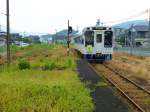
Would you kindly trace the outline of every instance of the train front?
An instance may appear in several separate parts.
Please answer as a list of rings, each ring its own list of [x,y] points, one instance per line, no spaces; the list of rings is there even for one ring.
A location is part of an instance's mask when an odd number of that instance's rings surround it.
[[[102,62],[112,60],[113,46],[113,32],[111,28],[105,27],[88,27],[90,28],[86,28],[83,32],[83,37],[85,41],[84,42],[85,47],[84,58],[85,58],[90,61],[91,60],[101,61]]]

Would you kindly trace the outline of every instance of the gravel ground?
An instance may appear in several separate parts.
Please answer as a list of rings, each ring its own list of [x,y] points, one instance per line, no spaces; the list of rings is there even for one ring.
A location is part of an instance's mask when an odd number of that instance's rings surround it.
[[[94,86],[99,82],[104,82],[102,78],[97,75],[88,65],[86,61],[82,60],[78,60],[77,62],[79,75],[80,75],[81,80],[85,82],[91,82],[88,85],[88,87],[92,90],[91,95],[95,104],[96,110],[95,108],[95,112],[129,112],[128,106],[120,99],[119,99],[118,95],[117,97],[109,86],[100,87],[102,86]],[[94,88],[96,89],[93,89]]]

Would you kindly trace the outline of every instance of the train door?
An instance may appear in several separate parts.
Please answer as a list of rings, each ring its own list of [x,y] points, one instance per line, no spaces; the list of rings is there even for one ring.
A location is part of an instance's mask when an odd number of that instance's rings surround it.
[[[96,32],[95,35],[95,53],[102,53],[103,43],[104,39],[103,41],[103,36],[104,36],[102,32]]]

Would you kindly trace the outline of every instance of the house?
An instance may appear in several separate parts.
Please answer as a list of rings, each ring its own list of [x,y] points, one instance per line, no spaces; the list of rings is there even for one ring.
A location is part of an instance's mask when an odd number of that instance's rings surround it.
[[[119,39],[124,35],[126,30],[123,28],[117,27],[115,27],[113,28],[114,34],[115,39]]]
[[[50,34],[46,35],[44,35],[40,36],[40,42],[46,44],[51,44],[52,42],[52,35]]]
[[[135,46],[146,46],[144,47],[148,46],[148,44],[150,40],[150,33],[148,25],[138,25],[134,26],[128,30],[132,31],[131,32],[131,34],[130,34],[133,40]]]
[[[6,44],[6,33],[4,32],[0,32],[0,46],[2,46]]]
[[[25,38],[29,40],[30,40],[30,42],[34,44],[38,44],[42,42],[40,42],[40,37],[37,35],[31,35],[26,37]]]
[[[22,36],[18,33],[12,33],[10,34],[11,40],[12,42],[21,40]]]
[[[0,46],[2,46],[6,45],[6,39],[4,39],[0,38]]]
[[[148,38],[149,36],[149,27],[145,25],[139,25],[137,26],[133,26],[132,30],[134,31],[134,36],[137,38]]]
[[[16,41],[20,41],[22,37],[19,33],[10,33],[11,44],[12,43],[14,43]],[[0,32],[0,38],[5,38],[6,40],[6,34],[7,36],[6,32]]]

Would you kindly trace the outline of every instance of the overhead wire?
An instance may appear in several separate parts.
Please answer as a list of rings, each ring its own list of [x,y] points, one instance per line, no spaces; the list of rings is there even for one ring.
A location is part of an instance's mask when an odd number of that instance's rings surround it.
[[[149,12],[148,8],[147,10],[145,10],[141,12],[134,15],[132,15],[128,17],[117,20],[106,22],[102,24],[109,24],[116,23],[129,20],[140,16],[145,14]]]

